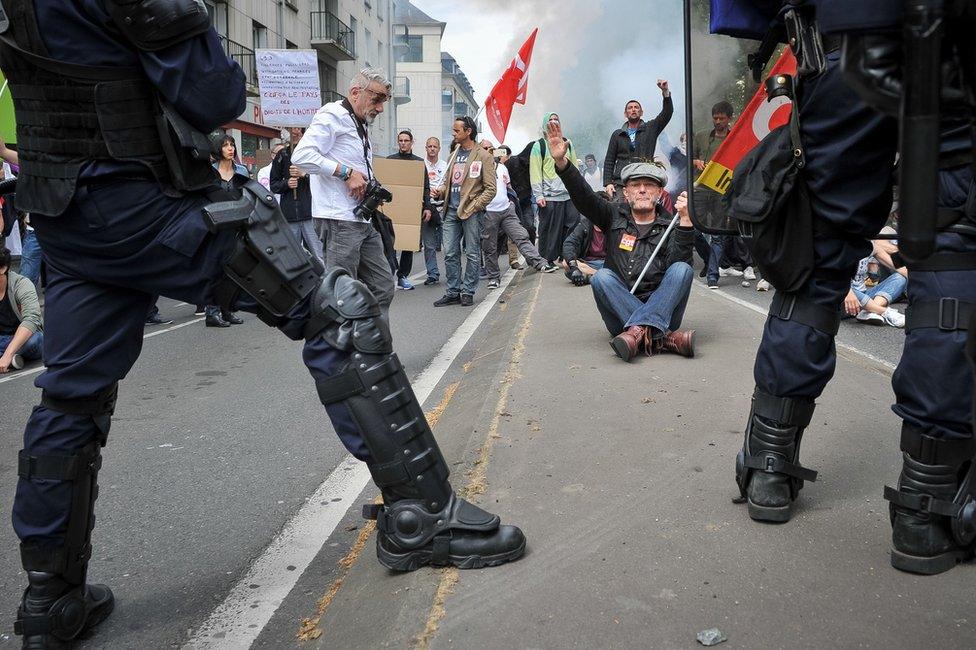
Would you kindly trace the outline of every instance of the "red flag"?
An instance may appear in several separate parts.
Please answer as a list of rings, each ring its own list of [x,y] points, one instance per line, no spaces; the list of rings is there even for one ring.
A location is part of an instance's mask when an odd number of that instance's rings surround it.
[[[515,102],[525,105],[528,77],[528,70],[538,29],[536,28],[522,46],[517,54],[489,94],[485,101],[485,112],[488,124],[499,144],[503,144]]]
[[[759,88],[739,117],[729,134],[715,152],[696,182],[724,194],[731,183],[732,171],[742,158],[774,129],[789,122],[792,104],[788,98],[780,96],[768,102],[764,83]],[[790,48],[786,47],[781,56],[771,70],[769,76],[780,74],[797,75],[797,61]]]

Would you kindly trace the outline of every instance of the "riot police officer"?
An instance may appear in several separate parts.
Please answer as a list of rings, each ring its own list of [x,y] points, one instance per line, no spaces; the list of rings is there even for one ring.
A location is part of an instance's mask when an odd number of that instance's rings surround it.
[[[457,497],[447,480],[449,471],[398,359],[376,301],[364,286],[339,270],[326,274],[295,240],[272,196],[255,182],[244,185],[241,200],[210,204],[205,195],[214,182],[203,134],[236,117],[245,109],[244,74],[224,53],[201,0],[0,0],[0,64],[9,82],[17,119],[19,159],[18,201],[30,213],[48,265],[46,350],[47,370],[36,380],[43,393],[26,426],[12,517],[28,581],[14,629],[31,649],[63,647],[111,613],[114,600],[108,587],[86,583],[102,447],[107,442],[118,384],[140,354],[144,318],[156,293],[191,303],[247,309],[294,340],[305,339],[303,356],[334,427],[350,453],[367,463],[385,501],[367,514],[378,519],[377,550],[381,563],[395,570],[412,570],[427,564],[480,568],[519,558],[526,542],[519,528],[500,525],[499,518]]]
[[[932,179],[939,178],[930,210],[902,214],[902,246],[909,270],[909,305],[904,352],[892,381],[896,396],[895,412],[902,418],[901,447],[904,463],[897,489],[887,488],[893,532],[891,563],[895,568],[921,574],[941,573],[972,556],[976,539],[976,450],[972,422],[973,375],[964,358],[965,338],[974,334],[976,307],[976,188],[973,181],[973,53],[959,36],[976,22],[976,4],[970,0],[939,2],[846,2],[839,0],[759,0],[734,7],[719,1],[717,30],[756,39],[768,34],[766,26],[797,18],[788,34],[799,58],[797,105],[806,163],[799,176],[809,191],[815,231],[815,271],[799,290],[775,295],[755,364],[756,387],[743,447],[736,461],[736,479],[752,519],[769,522],[788,522],[800,487],[817,476],[799,462],[800,441],[814,411],[814,402],[832,376],[836,359],[833,340],[840,320],[840,308],[857,260],[870,252],[868,238],[878,233],[890,210],[899,122],[893,114],[904,105],[902,77],[920,51],[904,46],[903,29],[911,4],[919,5],[911,24],[933,26],[946,33],[945,47],[934,51],[949,56],[940,84],[941,60],[930,71],[937,81],[933,94],[937,106],[939,93],[959,97],[956,114],[930,133],[910,133],[927,125],[901,116],[903,166],[931,166]],[[908,220],[921,219],[939,227],[930,251],[908,258]],[[902,174],[901,197],[925,198]],[[927,145],[914,149],[905,144],[917,136],[928,138]],[[927,147],[941,156],[915,157]],[[947,94],[942,85],[957,83]]]

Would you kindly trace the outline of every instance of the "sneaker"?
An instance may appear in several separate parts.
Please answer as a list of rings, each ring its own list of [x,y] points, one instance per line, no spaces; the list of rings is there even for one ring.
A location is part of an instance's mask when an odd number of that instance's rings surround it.
[[[881,316],[886,324],[892,327],[901,328],[905,328],[905,316],[900,312],[895,309],[889,307],[885,311],[883,315]]]
[[[13,354],[9,368],[11,370],[19,370],[23,368],[25,364],[23,357],[19,354]]]
[[[205,315],[205,307],[201,305],[197,305],[195,309],[194,315],[197,316],[201,316]]]
[[[460,302],[459,300],[461,306],[473,306],[473,294],[466,294],[462,293],[460,296]]]
[[[489,290],[499,288],[500,284],[499,280],[496,279],[488,280],[487,287]]]
[[[751,283],[748,281],[744,280],[741,282],[741,286],[745,288],[747,288],[751,286]]]
[[[855,316],[857,321],[865,324],[877,326],[881,326],[887,324],[883,316],[862,310]]]
[[[397,288],[401,290],[412,290],[416,287],[405,277],[398,278]]]
[[[479,272],[479,279],[483,279],[487,278],[487,271],[485,267],[481,267],[480,271]]]
[[[429,277],[428,276],[424,283],[424,286],[431,286],[439,283],[439,278]]]
[[[719,273],[720,277],[743,277],[743,272],[733,267],[729,267],[727,268],[720,268]]]
[[[517,261],[515,262],[510,264],[510,268],[514,270],[520,270],[523,268],[521,264]]]
[[[754,272],[753,267],[749,266],[744,269],[743,274],[744,279],[752,281],[756,280],[756,276]]]
[[[433,303],[433,306],[437,307],[461,304],[461,296],[458,294],[450,294],[448,293]]]
[[[707,284],[708,289],[714,290],[718,289],[718,281],[713,279],[708,279]]]
[[[756,289],[758,291],[768,291],[771,285],[767,280],[762,279],[757,282]]]
[[[546,262],[538,267],[537,266],[537,270],[542,273],[552,273],[556,271],[558,267],[550,262]]]

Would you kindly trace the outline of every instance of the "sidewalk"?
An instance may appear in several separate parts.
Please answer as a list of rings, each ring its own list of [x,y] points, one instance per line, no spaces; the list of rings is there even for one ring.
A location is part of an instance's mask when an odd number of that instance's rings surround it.
[[[440,401],[435,430],[448,458],[456,462],[452,482],[458,490],[526,530],[530,550],[520,562],[482,571],[422,570],[407,575],[391,574],[376,564],[371,536],[360,556],[348,557],[349,568],[318,620],[319,637],[301,647],[694,648],[696,632],[718,626],[727,636],[726,648],[819,647],[962,647],[971,645],[976,626],[972,605],[973,565],[965,565],[941,576],[924,578],[898,573],[888,566],[889,524],[881,487],[897,477],[899,420],[890,412],[890,370],[845,351],[804,440],[803,463],[820,472],[820,480],[804,488],[796,517],[785,526],[752,523],[743,506],[734,505],[733,459],[740,446],[752,388],[752,362],[764,319],[759,315],[695,285],[684,325],[698,329],[695,360],[666,355],[623,363],[613,355],[589,290],[571,287],[561,276],[521,275],[508,289],[503,311],[432,397],[428,412]]]

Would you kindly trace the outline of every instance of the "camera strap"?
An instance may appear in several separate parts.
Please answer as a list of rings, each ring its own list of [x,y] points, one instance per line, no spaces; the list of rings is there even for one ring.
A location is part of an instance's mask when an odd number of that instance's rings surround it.
[[[364,157],[367,170],[367,182],[373,179],[370,161],[370,157],[371,147],[365,123],[356,115],[348,99],[346,97],[342,102],[343,107],[347,110],[356,126],[357,132],[363,145]]]

